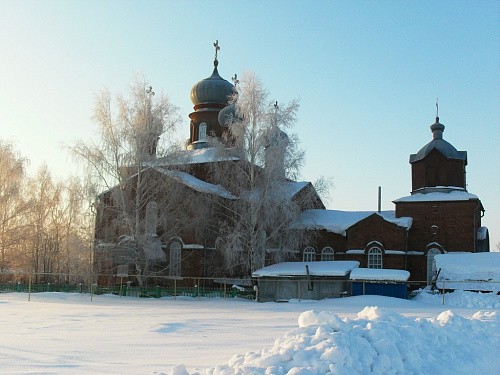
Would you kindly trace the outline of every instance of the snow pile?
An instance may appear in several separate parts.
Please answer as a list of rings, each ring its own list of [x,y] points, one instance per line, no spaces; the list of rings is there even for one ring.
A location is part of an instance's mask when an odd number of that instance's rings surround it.
[[[500,366],[500,360],[497,354],[500,350],[500,344],[496,329],[497,313],[478,312],[470,319],[455,315],[450,311],[445,311],[435,318],[427,319],[423,318],[411,319],[394,312],[377,307],[365,307],[354,319],[342,318],[331,312],[307,311],[301,314],[298,320],[298,328],[292,330],[276,340],[273,347],[232,357],[226,365],[220,365],[206,371],[210,375],[249,374],[276,375],[375,374],[495,374]],[[176,374],[186,373],[182,367],[175,370]]]
[[[444,306],[448,307],[465,308],[488,309],[500,309],[500,295],[496,295],[495,293],[481,293],[457,290],[452,293],[445,293],[444,296],[439,293],[430,293],[424,290],[420,290],[412,300],[413,301],[431,304],[443,305],[443,296],[444,298]]]

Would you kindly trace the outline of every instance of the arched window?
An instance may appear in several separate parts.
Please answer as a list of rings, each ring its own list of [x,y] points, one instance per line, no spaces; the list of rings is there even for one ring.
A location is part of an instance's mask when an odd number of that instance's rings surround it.
[[[177,240],[173,240],[170,244],[169,248],[170,252],[169,276],[181,277],[181,270],[182,248],[182,243]]]
[[[334,251],[332,247],[325,247],[322,249],[321,256],[321,261],[333,261],[334,259]]]
[[[314,248],[312,247],[306,247],[303,252],[303,261],[306,262],[311,262],[316,261],[316,252]]]
[[[367,254],[368,258],[367,263],[367,267],[370,268],[381,269],[383,268],[383,264],[382,257],[383,253],[381,248],[377,246],[373,246],[368,250]]]
[[[207,139],[207,124],[204,122],[202,122],[199,126],[199,132],[198,141],[206,141]]]
[[[441,254],[441,251],[437,248],[433,247],[428,250],[427,255],[427,284],[430,284],[436,275],[437,271],[436,268],[436,264],[434,259],[435,255]]]

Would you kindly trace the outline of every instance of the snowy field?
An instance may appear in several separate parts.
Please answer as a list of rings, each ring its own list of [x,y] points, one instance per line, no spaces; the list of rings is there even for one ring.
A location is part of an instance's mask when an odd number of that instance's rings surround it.
[[[292,375],[323,374],[483,374],[500,374],[500,345],[497,313],[500,309],[500,296],[459,292],[446,296],[444,307],[440,295],[424,295],[410,301],[384,297],[365,296],[319,301],[294,301],[287,303],[259,303],[237,299],[145,299],[111,296],[93,296],[92,302],[88,294],[43,293],[32,295],[29,303],[27,293],[0,294],[0,374],[153,374],[157,375],[230,374],[287,374]]]

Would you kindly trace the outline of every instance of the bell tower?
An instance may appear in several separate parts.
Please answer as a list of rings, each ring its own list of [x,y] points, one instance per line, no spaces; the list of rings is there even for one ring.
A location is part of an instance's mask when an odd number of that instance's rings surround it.
[[[410,163],[412,167],[412,194],[418,192],[424,192],[425,189],[441,188],[466,190],[466,175],[467,155],[467,151],[459,151],[452,145],[443,139],[443,134],[445,126],[439,122],[439,117],[436,115],[436,120],[430,127],[432,134],[432,140],[418,151],[418,153],[410,155]]]

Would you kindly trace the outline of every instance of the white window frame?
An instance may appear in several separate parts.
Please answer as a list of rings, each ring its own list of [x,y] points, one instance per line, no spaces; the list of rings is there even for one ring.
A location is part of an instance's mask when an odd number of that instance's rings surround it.
[[[307,246],[303,251],[303,262],[312,262],[316,261],[316,251],[313,247]]]
[[[199,125],[198,140],[199,141],[207,141],[207,124],[204,122],[203,122]]]
[[[333,261],[334,259],[334,250],[332,247],[328,246],[327,246],[323,248],[321,252],[321,261]]]
[[[383,252],[381,248],[377,246],[373,246],[368,250],[367,255],[368,259],[367,260],[367,268],[378,269],[382,269],[383,267]]]

